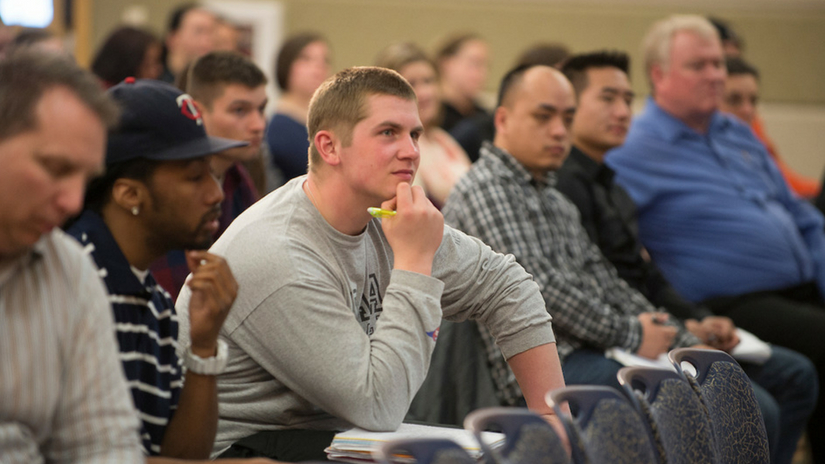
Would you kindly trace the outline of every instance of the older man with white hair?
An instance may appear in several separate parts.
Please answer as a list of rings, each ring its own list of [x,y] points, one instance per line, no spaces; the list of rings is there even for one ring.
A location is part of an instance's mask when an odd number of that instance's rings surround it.
[[[606,163],[616,171],[616,181],[626,189],[638,206],[641,240],[666,277],[682,295],[695,302],[700,302],[765,340],[806,354],[817,367],[820,385],[825,371],[825,346],[820,339],[825,330],[825,237],[823,216],[809,204],[792,194],[764,147],[744,123],[718,110],[724,90],[726,71],[719,35],[708,21],[698,16],[673,16],[655,24],[644,41],[645,67],[653,94],[643,114],[634,120],[624,145],[607,154]],[[821,401],[807,426],[816,462],[825,462],[825,410]]]

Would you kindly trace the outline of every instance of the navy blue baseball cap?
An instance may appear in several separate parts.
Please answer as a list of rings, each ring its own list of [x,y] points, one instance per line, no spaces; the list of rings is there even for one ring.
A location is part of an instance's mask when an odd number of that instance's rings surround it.
[[[249,142],[207,136],[200,113],[194,104],[191,96],[164,82],[148,79],[128,78],[121,83],[109,89],[108,93],[118,104],[122,111],[120,122],[117,127],[109,132],[107,145],[106,164],[109,165],[138,158],[163,161],[184,160],[201,157],[237,147],[247,146]]]

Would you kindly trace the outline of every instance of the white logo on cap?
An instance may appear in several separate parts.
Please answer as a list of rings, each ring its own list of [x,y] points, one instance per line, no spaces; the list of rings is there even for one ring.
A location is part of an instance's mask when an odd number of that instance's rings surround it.
[[[202,125],[203,123],[201,116],[197,108],[194,103],[193,99],[190,95],[186,94],[182,94],[176,98],[176,103],[181,109],[181,113],[188,118],[195,121],[198,125]]]

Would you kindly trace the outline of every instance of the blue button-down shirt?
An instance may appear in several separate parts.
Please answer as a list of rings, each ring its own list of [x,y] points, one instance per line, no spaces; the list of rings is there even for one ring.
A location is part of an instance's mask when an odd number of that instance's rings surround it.
[[[822,292],[825,287],[825,236],[822,215],[809,204],[793,195],[765,149],[749,128],[731,117],[718,112],[713,115],[707,133],[699,133],[663,110],[653,100],[649,100],[644,113],[635,119],[624,145],[608,153],[606,163],[616,171],[616,181],[628,191],[638,207],[641,239],[667,278],[682,295],[694,301],[715,297],[786,288],[814,280]]]

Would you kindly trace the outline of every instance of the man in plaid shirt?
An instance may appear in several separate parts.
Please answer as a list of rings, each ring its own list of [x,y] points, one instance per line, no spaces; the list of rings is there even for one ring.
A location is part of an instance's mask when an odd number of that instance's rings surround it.
[[[561,166],[570,149],[570,126],[577,106],[570,82],[557,70],[543,66],[518,67],[505,76],[499,92],[498,107],[495,114],[496,134],[493,144],[486,143],[482,148],[480,159],[455,187],[443,211],[447,223],[482,240],[497,251],[513,254],[539,284],[549,312],[553,315],[558,347],[566,383],[620,386],[615,375],[622,365],[604,355],[606,350],[616,347],[653,360],[672,348],[698,345],[702,342],[668,314],[656,308],[642,295],[628,286],[590,240],[580,224],[577,208],[554,188],[554,171]],[[518,385],[484,329],[480,328],[487,348],[500,401],[514,403],[520,396]]]

